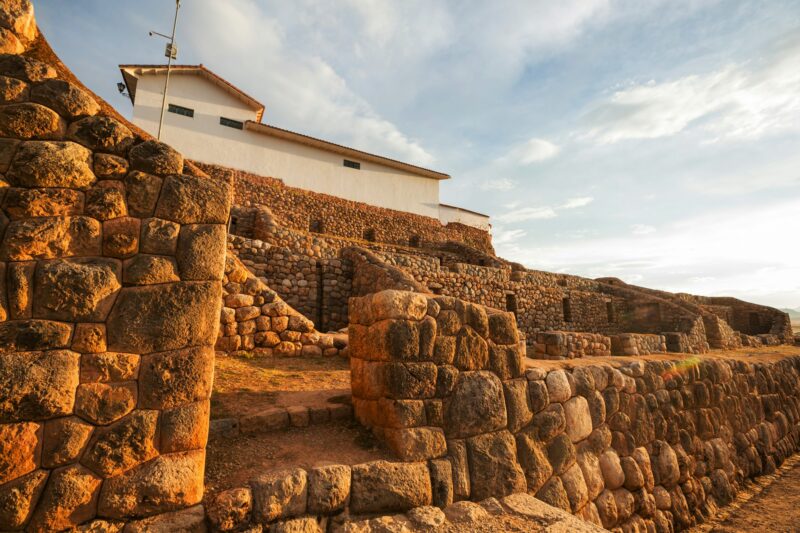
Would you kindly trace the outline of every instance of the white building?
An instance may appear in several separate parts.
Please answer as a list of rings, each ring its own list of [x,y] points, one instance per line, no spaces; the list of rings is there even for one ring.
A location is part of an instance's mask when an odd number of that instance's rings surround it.
[[[262,123],[264,105],[201,65],[181,65],[172,67],[161,139],[173,146],[190,159],[229,167],[280,179],[287,185],[381,207],[437,218],[444,223],[458,222],[489,230],[489,216],[439,203],[439,182],[448,179],[449,175],[297,133]],[[153,135],[157,134],[167,67],[160,65],[121,65],[120,69],[133,105],[132,122]]]

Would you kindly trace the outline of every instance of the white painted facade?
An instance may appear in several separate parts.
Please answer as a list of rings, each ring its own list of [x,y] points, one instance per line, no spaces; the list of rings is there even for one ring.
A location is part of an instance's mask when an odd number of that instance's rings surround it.
[[[482,229],[488,232],[491,231],[490,218],[486,215],[461,208],[444,204],[439,204],[439,220],[444,224],[454,222]]]
[[[257,102],[201,67],[177,67],[170,75],[167,103],[193,110],[193,118],[165,111],[161,139],[179,150],[188,158],[281,179],[286,185],[381,207],[418,214],[438,219],[443,223],[454,221],[485,229],[489,227],[489,217],[451,208],[442,209],[439,203],[439,181],[449,176],[273,127],[260,123],[263,109]],[[139,66],[121,66],[123,76],[134,101],[132,122],[153,135],[157,134],[165,78],[164,69]],[[220,124],[220,116],[243,123],[243,130]],[[360,163],[360,170],[344,166],[344,159]]]

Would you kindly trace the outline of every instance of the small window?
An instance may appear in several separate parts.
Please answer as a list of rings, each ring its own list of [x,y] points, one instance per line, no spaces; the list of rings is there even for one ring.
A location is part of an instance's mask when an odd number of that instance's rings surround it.
[[[363,234],[363,239],[370,242],[375,242],[376,238],[376,233],[374,229],[370,228],[366,230],[365,230]]]
[[[607,301],[606,304],[607,318],[608,323],[612,323],[616,322],[616,316],[613,301]]]
[[[192,118],[194,115],[194,110],[186,107],[180,106],[173,104],[168,104],[168,110],[169,112],[188,117]]]
[[[409,245],[412,247],[420,247],[421,241],[420,236],[418,235],[412,235],[409,240]]]
[[[566,322],[571,322],[572,320],[571,307],[571,303],[570,298],[563,298],[562,303],[563,320]]]
[[[343,159],[343,166],[354,169],[360,169],[361,167],[359,162],[357,162],[345,159],[344,161]]]
[[[220,117],[220,124],[224,126],[230,127],[236,129],[243,130],[243,122],[223,117]]]
[[[560,278],[556,281],[559,286],[566,287],[567,285],[567,279],[565,278]]]
[[[229,229],[229,233],[235,234],[238,227],[238,218],[235,216],[231,216],[230,221]]]
[[[324,233],[324,225],[322,220],[318,219],[312,219],[309,224],[309,231],[316,233]]]

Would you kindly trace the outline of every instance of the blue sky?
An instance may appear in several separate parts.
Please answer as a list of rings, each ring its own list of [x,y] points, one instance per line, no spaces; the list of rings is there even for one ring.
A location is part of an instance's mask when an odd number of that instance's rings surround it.
[[[454,178],[442,186],[442,201],[491,214],[498,254],[531,267],[592,277],[616,276],[633,283],[674,291],[731,295],[782,307],[800,306],[800,1],[646,0],[405,1],[359,0],[323,1],[183,0],[177,35],[181,63],[202,63],[266,104],[265,122],[448,172]],[[161,63],[164,41],[146,36],[149,29],[168,33],[174,4],[168,1],[40,0],[35,2],[39,24],[56,51],[82,81],[129,117],[131,104],[116,92],[119,63]]]

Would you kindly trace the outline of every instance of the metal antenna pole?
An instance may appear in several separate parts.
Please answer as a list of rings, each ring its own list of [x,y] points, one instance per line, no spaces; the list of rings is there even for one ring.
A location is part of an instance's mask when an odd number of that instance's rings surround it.
[[[176,0],[176,6],[170,42],[168,46],[168,53],[167,55],[168,59],[167,70],[162,101],[157,138],[160,142],[161,138],[164,116],[169,82],[172,61],[173,57],[174,43],[179,8],[180,6],[180,0]]]

